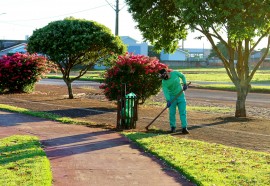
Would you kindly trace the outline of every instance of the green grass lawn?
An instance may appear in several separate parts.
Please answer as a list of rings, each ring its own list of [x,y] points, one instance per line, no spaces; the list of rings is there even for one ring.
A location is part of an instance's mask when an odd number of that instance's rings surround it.
[[[221,82],[225,82],[232,83],[228,76],[226,72],[222,73],[211,72],[207,73],[195,73],[197,74],[190,73],[192,74],[187,73],[185,74],[187,79],[190,81],[200,81]],[[267,74],[263,73],[265,74],[256,73],[253,78],[252,83],[267,83],[267,81],[269,85],[270,81],[270,72]]]
[[[0,185],[3,186],[7,185],[8,186],[31,185],[44,186],[48,186],[52,185],[52,174],[49,161],[46,156],[45,152],[42,150],[41,145],[37,137],[31,136],[19,135],[15,135],[6,138],[0,139]]]
[[[237,148],[211,143],[174,137],[170,135],[161,135],[149,133],[128,133],[124,132],[123,134],[147,151],[155,155],[160,158],[180,172],[184,174],[188,178],[198,185],[221,186],[235,185],[248,186],[254,185],[262,186],[266,186],[270,185],[270,154]]]

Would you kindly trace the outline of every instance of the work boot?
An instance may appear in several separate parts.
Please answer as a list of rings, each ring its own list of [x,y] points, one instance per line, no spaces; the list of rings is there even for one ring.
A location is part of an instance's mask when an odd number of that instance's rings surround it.
[[[176,127],[171,127],[171,133],[175,133],[176,131]]]
[[[189,134],[189,132],[187,128],[183,128],[182,130],[182,134]]]

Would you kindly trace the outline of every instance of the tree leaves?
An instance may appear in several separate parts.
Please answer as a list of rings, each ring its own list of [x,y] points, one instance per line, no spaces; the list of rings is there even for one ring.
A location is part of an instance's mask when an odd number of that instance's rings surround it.
[[[55,21],[42,28],[35,30],[33,34],[29,39],[27,51],[45,54],[50,59],[56,63],[63,74],[63,78],[68,87],[69,93],[69,98],[73,98],[71,83],[82,76],[96,64],[96,63],[108,65],[113,55],[122,54],[126,51],[126,47],[119,38],[114,36],[108,28],[96,22],[83,19],[77,19],[70,17],[59,21]],[[79,76],[72,78],[68,75],[75,68],[79,69]]]

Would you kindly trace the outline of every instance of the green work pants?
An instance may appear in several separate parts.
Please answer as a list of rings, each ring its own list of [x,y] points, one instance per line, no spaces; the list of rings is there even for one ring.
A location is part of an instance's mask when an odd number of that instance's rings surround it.
[[[186,111],[186,100],[184,96],[182,96],[184,95],[180,96],[173,102],[169,108],[169,115],[170,123],[170,127],[176,127],[176,107],[178,107],[178,110],[180,118],[182,128],[186,128],[188,124],[187,122]],[[171,100],[175,97],[171,96]]]

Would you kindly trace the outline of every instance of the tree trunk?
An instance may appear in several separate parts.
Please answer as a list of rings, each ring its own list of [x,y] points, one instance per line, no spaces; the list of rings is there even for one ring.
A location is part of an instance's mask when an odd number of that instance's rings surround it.
[[[246,114],[246,110],[245,106],[246,98],[248,93],[249,87],[249,85],[244,85],[246,86],[241,86],[237,87],[237,97],[236,106],[235,117],[244,117],[248,116]]]
[[[66,82],[68,89],[68,91],[69,99],[73,99],[74,98],[73,93],[71,82],[67,81]]]

